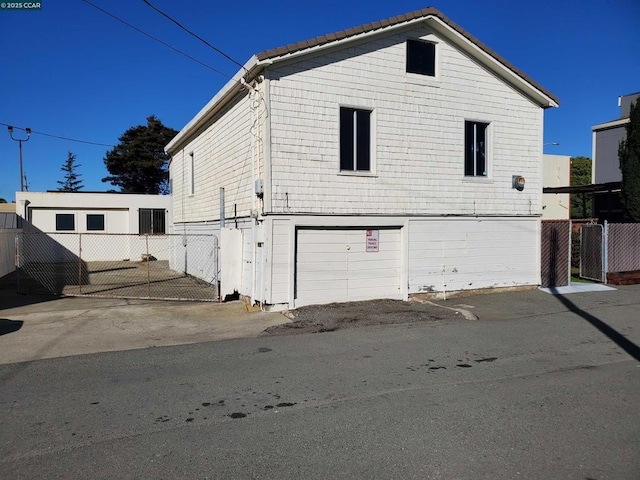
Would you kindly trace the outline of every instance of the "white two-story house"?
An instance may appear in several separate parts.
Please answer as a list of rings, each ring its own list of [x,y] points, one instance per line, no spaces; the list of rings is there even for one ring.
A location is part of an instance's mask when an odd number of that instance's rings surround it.
[[[242,247],[227,250],[241,270],[237,290],[254,301],[278,308],[293,308],[309,304],[381,298],[407,299],[411,294],[534,285],[540,283],[540,220],[542,212],[542,158],[544,109],[559,104],[557,98],[433,7],[256,54],[165,147],[170,156],[174,232],[214,233],[223,235],[221,258],[225,261],[225,232],[228,228]]]

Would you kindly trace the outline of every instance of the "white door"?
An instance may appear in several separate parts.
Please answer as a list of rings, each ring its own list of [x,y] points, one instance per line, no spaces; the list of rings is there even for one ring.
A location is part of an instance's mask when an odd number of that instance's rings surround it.
[[[401,299],[400,279],[401,255],[400,228],[387,229],[373,227],[369,229],[298,229],[297,234],[295,306],[385,298]]]

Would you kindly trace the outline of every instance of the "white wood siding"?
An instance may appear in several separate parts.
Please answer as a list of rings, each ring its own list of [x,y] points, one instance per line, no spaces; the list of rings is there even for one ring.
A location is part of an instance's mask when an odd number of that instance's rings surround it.
[[[295,307],[304,305],[385,298],[401,298],[401,240],[400,229],[379,229],[379,250],[375,252],[366,252],[366,229],[337,230],[333,229],[298,229],[297,234],[296,292]]]
[[[266,74],[270,82],[270,105],[273,212],[284,213],[364,214],[501,214],[533,215],[541,213],[541,174],[543,111],[520,93],[481,67],[465,54],[423,29],[415,28],[357,45],[269,68]],[[339,175],[339,105],[373,109],[374,176]],[[489,178],[464,178],[464,119],[490,122]],[[405,72],[405,39],[421,37],[438,41],[438,77],[430,78]],[[524,175],[527,182],[523,193],[510,188],[513,174]]]
[[[243,260],[242,267],[242,279],[241,281],[242,285],[241,294],[250,297],[259,290],[253,290],[254,274],[254,249],[258,251],[257,243],[255,238],[256,230],[248,224],[246,228],[243,232],[242,256]],[[255,276],[256,287],[260,286],[259,279]],[[256,256],[256,262],[260,262],[260,257]]]
[[[270,244],[270,276],[271,280],[267,286],[267,290],[271,293],[267,296],[269,304],[283,304],[289,302],[290,294],[290,281],[292,269],[293,255],[291,244],[291,221],[282,219],[274,219],[272,222],[272,232]]]
[[[440,292],[444,290],[451,291],[523,285],[537,285],[540,281],[540,255],[539,251],[540,223],[538,219],[471,219],[412,219],[409,224],[409,293]]]
[[[248,216],[252,206],[253,187],[252,182],[252,156],[256,150],[252,141],[251,128],[254,120],[248,93],[243,91],[195,137],[173,154],[170,169],[173,204],[173,219],[175,223],[219,220],[220,196],[219,191],[220,187],[225,187],[225,209],[227,218],[233,216],[235,203],[238,216]],[[190,194],[191,156],[192,151],[195,171],[194,195]]]

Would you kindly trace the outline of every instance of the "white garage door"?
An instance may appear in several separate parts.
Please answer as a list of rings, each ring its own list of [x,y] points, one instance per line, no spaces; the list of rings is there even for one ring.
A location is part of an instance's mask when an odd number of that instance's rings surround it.
[[[373,229],[297,229],[296,281],[296,307],[305,305],[384,298],[401,299],[400,278],[401,251],[400,240],[400,229]]]

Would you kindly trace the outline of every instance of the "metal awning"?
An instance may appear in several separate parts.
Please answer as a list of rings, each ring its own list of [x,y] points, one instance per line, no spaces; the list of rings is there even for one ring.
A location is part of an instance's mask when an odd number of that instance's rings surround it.
[[[575,186],[551,187],[543,187],[543,193],[567,193],[571,194],[586,193],[608,193],[621,190],[621,182],[609,182],[605,183]]]

